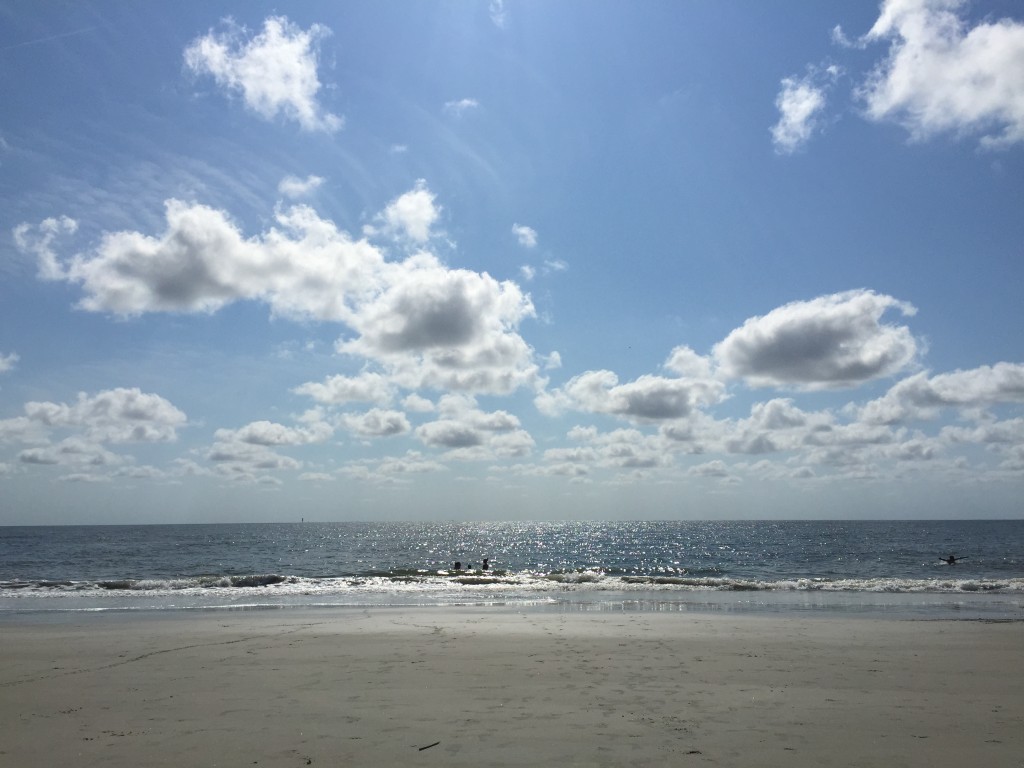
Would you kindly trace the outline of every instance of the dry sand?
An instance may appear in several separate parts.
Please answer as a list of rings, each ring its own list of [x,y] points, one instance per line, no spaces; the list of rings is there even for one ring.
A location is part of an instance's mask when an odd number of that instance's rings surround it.
[[[65,766],[614,766],[1024,766],[1024,622],[996,623],[641,613],[564,613],[471,608],[224,612],[155,618],[108,615],[56,622],[5,619],[0,628],[3,654],[0,675],[0,766]]]

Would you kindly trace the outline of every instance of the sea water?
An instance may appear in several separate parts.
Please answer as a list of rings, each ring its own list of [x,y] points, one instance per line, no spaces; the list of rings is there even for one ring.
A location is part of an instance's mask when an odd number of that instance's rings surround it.
[[[31,613],[149,610],[211,610],[303,607],[463,605],[519,606],[562,611],[720,611],[833,613],[929,618],[1024,620],[1024,520],[1010,521],[902,521],[776,522],[772,521],[417,523],[341,523],[0,527],[0,619]],[[939,559],[952,554],[964,558],[952,566]]]

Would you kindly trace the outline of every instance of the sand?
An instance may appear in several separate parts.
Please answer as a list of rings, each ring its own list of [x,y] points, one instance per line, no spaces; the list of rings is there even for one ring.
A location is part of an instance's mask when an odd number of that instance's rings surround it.
[[[164,617],[111,615],[53,621],[5,618],[0,625],[3,655],[0,670],[0,766],[36,766],[647,766],[1024,766],[1024,622],[995,623],[636,612],[563,613],[492,608],[424,608],[408,610],[279,610],[190,613]]]

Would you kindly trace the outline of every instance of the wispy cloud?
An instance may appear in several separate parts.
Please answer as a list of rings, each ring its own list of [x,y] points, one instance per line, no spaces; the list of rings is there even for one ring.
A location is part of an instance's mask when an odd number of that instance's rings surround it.
[[[443,108],[446,113],[459,117],[463,115],[468,111],[475,109],[479,107],[479,103],[476,99],[470,98],[464,98],[462,99],[449,101],[444,104]]]
[[[5,354],[0,353],[0,373],[4,373],[13,369],[19,359],[19,355],[15,353]]]
[[[516,237],[520,245],[527,248],[534,248],[537,244],[537,231],[530,227],[516,223],[512,227],[512,232]]]

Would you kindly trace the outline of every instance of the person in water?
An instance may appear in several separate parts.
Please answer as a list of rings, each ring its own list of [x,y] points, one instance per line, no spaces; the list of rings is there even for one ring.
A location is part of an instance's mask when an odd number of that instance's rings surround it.
[[[489,570],[489,558],[484,558],[482,564],[482,570],[486,571]]]
[[[940,560],[944,562],[949,565],[955,565],[958,560],[965,559],[962,557],[957,557],[954,555],[950,555],[947,557],[940,557]]]

